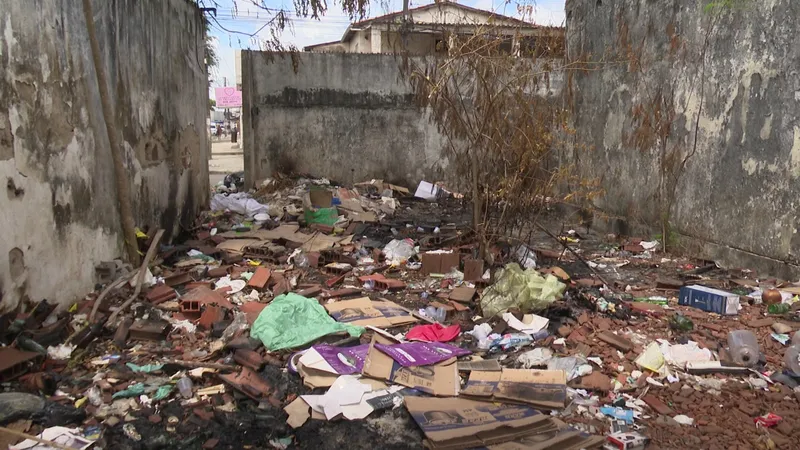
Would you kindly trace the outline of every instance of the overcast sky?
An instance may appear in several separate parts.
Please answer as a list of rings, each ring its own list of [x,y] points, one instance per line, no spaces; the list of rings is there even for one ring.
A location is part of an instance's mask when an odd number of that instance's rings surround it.
[[[235,68],[234,49],[258,49],[262,36],[246,36],[259,30],[271,16],[252,4],[251,0],[216,0],[218,7],[216,22],[212,20],[211,34],[214,38],[219,58],[219,66],[211,73],[212,87],[222,86],[226,77],[228,85],[235,85]],[[350,21],[339,9],[338,3],[328,2],[329,6],[328,14],[318,20],[298,17],[292,12],[292,30],[286,29],[280,39],[286,45],[293,44],[299,48],[312,44],[340,40]],[[564,0],[535,0],[535,22],[544,25],[563,25],[565,16],[564,11]],[[516,3],[507,3],[503,0],[458,0],[462,4],[511,16],[518,16]],[[371,0],[368,17],[375,17],[402,9],[402,0]],[[264,3],[271,7],[294,11],[293,1],[280,0],[264,0]],[[410,0],[410,7],[415,7],[433,3],[429,0]],[[267,31],[263,30],[259,34],[266,35]],[[213,88],[210,93],[213,99]]]

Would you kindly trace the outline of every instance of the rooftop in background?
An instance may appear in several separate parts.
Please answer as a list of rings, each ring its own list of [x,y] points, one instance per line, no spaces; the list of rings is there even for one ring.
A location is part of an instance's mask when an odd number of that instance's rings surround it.
[[[528,38],[533,37],[564,37],[564,28],[541,26],[513,17],[452,2],[445,1],[408,9],[412,25],[406,45],[410,53],[419,55],[447,53],[447,46],[445,39],[445,34],[472,34],[476,27],[491,26],[494,33],[510,36],[515,35]],[[404,13],[400,11],[350,24],[340,40],[312,45],[304,47],[304,51],[356,53],[392,53],[399,49],[401,41],[398,27],[402,24]]]

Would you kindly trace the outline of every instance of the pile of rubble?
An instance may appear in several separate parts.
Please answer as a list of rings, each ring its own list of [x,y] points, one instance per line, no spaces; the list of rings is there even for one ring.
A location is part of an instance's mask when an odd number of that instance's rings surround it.
[[[468,225],[469,209],[443,187],[423,182],[415,192],[376,179],[350,188],[332,186],[327,180],[274,179],[251,194],[221,188],[187,240],[175,245],[163,244],[159,230],[139,231],[145,263],[136,270],[119,263],[102,264],[103,282],[83,300],[64,310],[45,302],[0,317],[0,382],[0,448],[362,448],[416,448],[569,449],[592,448],[792,448],[798,416],[800,355],[799,286],[776,279],[763,279],[746,270],[724,270],[709,262],[672,257],[659,251],[659,242],[566,231],[552,239],[547,232],[525,244],[499,244],[492,249],[493,265],[484,264]]]

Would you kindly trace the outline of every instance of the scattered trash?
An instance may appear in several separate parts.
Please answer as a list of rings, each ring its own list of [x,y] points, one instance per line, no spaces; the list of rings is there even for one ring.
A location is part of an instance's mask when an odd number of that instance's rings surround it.
[[[533,269],[522,270],[518,264],[512,263],[507,265],[498,273],[496,282],[484,291],[481,301],[481,305],[484,315],[490,317],[503,312],[512,307],[517,307],[524,310],[540,310],[561,297],[566,287],[554,275],[541,276]]]
[[[276,298],[265,308],[261,312],[252,327],[251,332],[252,337],[260,340],[266,348],[272,351],[295,348],[332,333],[344,331],[353,336],[359,336],[364,332],[362,327],[338,323],[333,319],[317,301],[290,292]]]
[[[0,315],[0,381],[7,393],[0,394],[0,421],[25,435],[42,437],[56,425],[65,427],[64,444],[80,449],[93,444],[107,448],[180,446],[197,448],[328,446],[346,441],[354,448],[377,442],[390,446],[419,446],[422,435],[428,448],[588,448],[641,449],[652,439],[661,448],[773,444],[782,449],[797,420],[791,413],[800,389],[800,341],[794,311],[800,289],[795,283],[661,253],[659,242],[569,230],[519,241],[478,242],[461,205],[439,185],[428,183],[419,194],[430,202],[414,201],[407,189],[376,179],[347,189],[325,179],[275,177],[245,193],[238,174],[217,188],[212,210],[184,223],[187,241],[158,242],[138,284],[135,269],[107,263],[96,290],[65,308],[43,301]],[[141,227],[137,234],[143,255],[157,230]],[[754,442],[751,419],[772,440]]]
[[[734,362],[741,366],[750,367],[755,365],[758,361],[760,352],[760,348],[755,335],[750,330],[735,330],[728,333],[728,349]]]
[[[706,311],[724,315],[736,315],[741,307],[739,301],[738,295],[720,290],[697,285],[680,287],[679,304],[694,307]]]

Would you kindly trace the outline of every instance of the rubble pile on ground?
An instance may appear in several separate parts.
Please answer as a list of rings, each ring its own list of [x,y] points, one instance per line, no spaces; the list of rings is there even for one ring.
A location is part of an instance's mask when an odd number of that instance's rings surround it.
[[[375,448],[473,448],[511,449],[650,448],[797,448],[800,391],[798,377],[800,286],[742,270],[723,270],[711,262],[673,257],[660,251],[658,242],[566,230],[555,239],[534,236],[527,245],[498,244],[492,249],[493,265],[484,264],[468,223],[469,212],[454,193],[425,182],[414,192],[376,179],[347,189],[322,180],[280,178],[268,182],[252,193],[219,192],[183,243],[166,245],[157,230],[139,232],[146,263],[139,270],[115,262],[102,265],[103,282],[88,297],[64,310],[45,302],[0,316],[0,382],[0,448]]]

